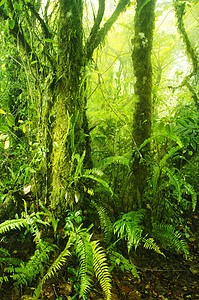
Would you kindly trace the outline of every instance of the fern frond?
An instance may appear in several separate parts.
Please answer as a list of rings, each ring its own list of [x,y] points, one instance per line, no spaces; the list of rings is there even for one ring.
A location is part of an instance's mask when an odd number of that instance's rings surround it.
[[[54,262],[50,267],[45,275],[42,279],[39,284],[35,290],[33,297],[34,300],[40,299],[39,298],[39,297],[42,291],[42,287],[45,282],[48,278],[50,278],[56,274],[62,267],[66,262],[66,257],[70,255],[71,254],[69,250],[68,250],[70,247],[72,243],[72,237],[70,236],[65,248],[64,249]]]
[[[164,170],[166,171],[166,175],[169,177],[170,183],[170,184],[174,186],[178,196],[178,201],[182,200],[181,199],[182,192],[181,187],[181,181],[179,177],[175,174],[175,169],[171,169],[167,167],[165,167]]]
[[[169,152],[163,157],[159,163],[160,169],[164,167],[165,166],[168,159],[173,157],[176,152],[182,148],[181,146],[179,146],[171,148]]]
[[[125,158],[127,157],[121,156],[111,156],[103,159],[101,169],[103,170],[113,163],[122,164],[126,166],[127,166],[128,169],[130,169],[129,163],[129,159]]]
[[[144,248],[148,249],[153,250],[157,253],[161,254],[161,255],[165,256],[164,254],[160,249],[160,248],[155,242],[153,238],[145,238],[143,239],[144,243]]]
[[[81,297],[86,296],[86,294],[91,290],[92,276],[93,267],[92,262],[92,251],[90,243],[90,237],[88,233],[84,233],[80,232],[81,233],[77,235],[75,246],[78,258],[79,258],[80,263],[79,267],[80,285],[80,289],[79,296]]]
[[[125,271],[130,271],[134,277],[138,278],[139,281],[140,279],[140,277],[137,271],[136,266],[127,259],[121,254],[115,251],[111,250],[109,255],[114,264],[114,265],[118,265],[122,271],[127,270]]]
[[[21,263],[20,267],[16,268],[15,267],[14,273],[12,277],[18,286],[22,286],[23,284],[27,285],[33,281],[38,275],[38,274],[42,274],[42,273],[44,269],[44,265],[48,262],[49,258],[49,253],[55,249],[49,244],[45,242],[41,241],[40,244],[37,244],[37,247],[34,253],[31,257],[27,263],[23,262]]]
[[[178,231],[177,231],[173,225],[161,224],[153,224],[153,227],[152,234],[156,239],[160,240],[161,244],[162,244],[163,248],[168,249],[174,250],[178,253],[182,252],[184,253],[186,258],[188,257],[189,253],[188,247],[186,241],[182,238],[182,234]]]
[[[86,174],[85,174],[80,177],[87,178],[88,178],[99,183],[105,188],[113,195],[113,192],[111,188],[108,183],[104,180],[91,174],[86,175]]]
[[[107,244],[110,242],[113,232],[113,225],[109,216],[106,210],[103,206],[96,203],[97,202],[92,201],[92,204],[95,208],[96,209],[99,216],[100,224],[101,228],[104,233],[104,239]]]
[[[94,269],[96,276],[97,277],[102,288],[107,298],[107,300],[110,300],[111,298],[111,278],[110,273],[108,267],[106,256],[102,248],[102,247],[99,246],[99,242],[97,241],[92,241],[91,244],[92,249],[93,253],[93,257]]]
[[[197,204],[197,196],[198,196],[196,192],[192,186],[192,185],[188,183],[185,181],[183,182],[186,192],[187,192],[191,195],[192,203],[192,209],[194,212]]]
[[[115,234],[116,232],[119,237],[127,239],[127,245],[128,251],[129,253],[131,249],[134,244],[135,249],[136,249],[141,239],[143,229],[143,225],[141,225],[145,212],[144,208],[139,210],[137,211],[132,211],[128,213],[123,215],[122,218],[114,223],[114,232]]]
[[[15,219],[17,220],[13,219],[15,220],[7,220],[4,222],[0,224],[0,233],[4,233],[13,229],[19,229],[19,230],[23,227],[27,227],[28,225],[27,219]]]
[[[44,284],[47,279],[50,278],[56,274],[62,267],[66,262],[67,259],[66,258],[68,255],[69,257],[71,253],[70,252],[68,249],[70,248],[71,244],[71,239],[70,237],[66,245],[66,246],[62,252],[60,254],[54,262],[50,267],[46,274],[45,275],[42,280],[42,284]]]

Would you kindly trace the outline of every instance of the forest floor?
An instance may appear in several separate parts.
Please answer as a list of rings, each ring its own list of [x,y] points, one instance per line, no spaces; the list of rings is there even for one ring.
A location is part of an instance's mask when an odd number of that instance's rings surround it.
[[[196,213],[191,220],[188,220],[191,229],[194,233],[190,246],[190,256],[188,260],[185,260],[181,255],[165,254],[169,256],[164,257],[148,250],[138,251],[132,259],[136,266],[140,277],[140,282],[130,273],[123,273],[120,269],[112,272],[112,300],[123,300],[127,299],[132,300],[151,300],[156,299],[167,300],[171,299],[182,300],[186,299],[199,300],[199,217]],[[66,300],[79,299],[77,298],[73,298],[74,292],[74,284],[70,281],[66,281],[61,274],[59,277],[51,278],[52,279],[43,286],[43,296],[39,299],[48,300]],[[23,297],[20,291],[7,284],[0,289],[0,300],[27,300],[34,299],[31,297],[32,291],[30,288],[23,292]],[[98,283],[96,282],[92,291],[87,300],[101,300],[105,299]]]

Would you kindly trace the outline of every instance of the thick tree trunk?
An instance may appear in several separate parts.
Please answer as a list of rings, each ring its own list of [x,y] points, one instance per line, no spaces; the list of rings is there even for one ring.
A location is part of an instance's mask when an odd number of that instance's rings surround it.
[[[110,18],[100,27],[104,15],[105,7],[105,0],[98,0],[98,11],[88,38],[83,41],[83,6],[87,4],[82,0],[59,0],[51,3],[48,0],[44,9],[45,13],[44,19],[40,16],[39,9],[41,2],[37,2],[38,5],[22,1],[26,8],[23,12],[27,14],[28,25],[26,28],[26,20],[21,27],[21,20],[11,1],[7,0],[6,10],[2,5],[0,8],[0,18],[13,25],[9,29],[10,35],[12,35],[15,45],[20,48],[29,60],[35,63],[31,65],[35,81],[42,82],[41,87],[47,86],[47,95],[40,106],[40,111],[45,105],[45,112],[42,120],[44,121],[43,132],[45,132],[46,158],[46,181],[47,185],[46,202],[49,203],[51,198],[51,206],[58,215],[66,210],[67,206],[66,204],[74,202],[74,193],[79,186],[74,188],[74,175],[78,158],[84,159],[84,166],[92,169],[91,150],[89,136],[88,121],[86,115],[86,71],[85,67],[92,58],[93,52],[104,39],[107,33],[120,14],[130,4],[130,0],[118,0],[118,3]],[[33,33],[34,41],[28,42]],[[36,44],[41,46],[37,52]],[[34,31],[35,24],[39,27]],[[29,34],[29,28],[31,28],[31,34]]]
[[[133,49],[132,57],[134,70],[134,74],[136,79],[134,88],[134,92],[136,99],[134,110],[132,135],[133,137],[133,147],[135,151],[133,158],[132,170],[130,178],[130,186],[131,186],[129,195],[125,204],[127,210],[138,208],[145,206],[143,197],[147,182],[148,171],[147,162],[150,152],[150,143],[147,143],[143,149],[139,150],[139,148],[151,135],[152,98],[152,71],[151,56],[153,37],[153,33],[155,21],[155,12],[154,14],[156,0],[144,1],[146,0],[137,0],[136,12],[134,22],[134,37],[132,41]]]
[[[48,162],[48,171],[49,185],[52,189],[51,196],[51,207],[59,214],[66,210],[68,202],[73,203],[74,192],[70,194],[74,168],[71,173],[71,161],[72,155],[79,153],[81,157],[84,150],[88,150],[86,155],[87,165],[92,165],[89,149],[89,139],[85,131],[89,129],[85,111],[86,107],[86,101],[84,85],[84,71],[85,73],[84,63],[85,59],[83,53],[83,36],[82,21],[83,5],[81,0],[77,1],[68,1],[60,0],[59,24],[59,31],[58,42],[59,48],[58,65],[54,82],[51,84],[50,91],[51,96],[48,105],[49,106],[48,117],[53,112],[52,124],[48,124],[51,134],[47,140],[49,153]]]

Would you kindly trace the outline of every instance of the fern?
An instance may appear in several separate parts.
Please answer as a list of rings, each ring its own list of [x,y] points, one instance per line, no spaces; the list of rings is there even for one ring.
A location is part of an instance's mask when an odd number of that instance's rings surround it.
[[[192,185],[188,183],[185,181],[183,181],[184,189],[182,192],[186,191],[184,192],[188,193],[187,192],[191,195],[192,203],[192,209],[194,212],[197,204],[197,196],[198,196],[196,192],[192,186]]]
[[[99,246],[99,242],[97,241],[92,241],[91,243],[93,254],[94,269],[96,276],[97,277],[102,288],[107,298],[107,300],[110,300],[111,298],[111,281],[110,274],[107,263],[106,256],[102,248],[102,247]]]
[[[57,258],[54,262],[50,267],[49,269],[37,287],[34,293],[34,294],[33,298],[36,300],[38,299],[41,293],[43,284],[44,284],[46,280],[54,276],[63,266],[66,262],[66,257],[72,254],[70,252],[68,249],[70,248],[71,244],[71,240],[72,238],[70,237],[67,243],[65,248],[64,249]]]
[[[146,236],[144,239],[143,237],[144,247],[144,248],[148,249],[153,250],[157,253],[161,254],[161,255],[165,256],[164,254],[160,249],[160,248],[155,242],[153,238],[147,238],[146,240]]]
[[[168,249],[174,250],[178,253],[182,252],[184,253],[186,258],[187,258],[189,254],[188,247],[186,242],[182,237],[181,233],[177,231],[173,225],[161,224],[153,224],[153,227],[152,234],[156,239],[160,240],[161,244],[162,244],[163,248]]]
[[[15,219],[17,220],[13,219],[15,220],[7,220],[4,222],[0,224],[0,234],[3,233],[7,232],[14,229],[19,229],[19,231],[22,227],[26,227],[28,226],[28,222],[27,219]]]
[[[90,236],[85,232],[78,232],[76,238],[75,249],[76,247],[76,252],[80,262],[79,267],[80,285],[80,289],[79,296],[81,297],[86,296],[86,294],[90,291],[91,287],[92,277],[92,251],[90,243]]]
[[[113,232],[113,226],[109,216],[106,210],[103,206],[96,203],[97,202],[92,201],[92,204],[95,208],[96,209],[99,216],[100,224],[101,228],[104,233],[104,239],[107,244],[110,242]]]
[[[103,170],[109,166],[110,165],[115,163],[119,164],[123,164],[123,165],[127,166],[128,169],[130,169],[129,164],[129,159],[128,159],[123,156],[109,156],[111,157],[104,158],[102,162],[102,165],[99,167]]]
[[[134,277],[136,277],[139,281],[140,279],[140,277],[137,271],[136,266],[127,259],[121,254],[115,251],[111,250],[109,252],[109,257],[113,264],[113,268],[118,265],[123,272],[126,270],[126,271],[130,271]]]
[[[144,228],[141,224],[143,218],[145,213],[145,209],[141,209],[137,211],[132,211],[128,213],[123,215],[122,218],[114,223],[114,231],[115,235],[117,232],[118,237],[127,239],[127,245],[128,251],[129,253],[133,245],[136,249],[140,241],[141,241],[143,229]]]
[[[113,196],[113,192],[111,188],[107,182],[107,181],[104,180],[91,174],[86,173],[80,177],[85,178],[87,178],[97,182],[101,184],[105,189],[109,190],[109,191]]]
[[[67,244],[65,248],[51,266],[46,274],[43,278],[35,291],[34,296],[34,300],[38,299],[42,290],[42,287],[45,281],[55,275],[63,266],[66,262],[66,257],[70,255],[69,248],[73,246],[76,252],[77,256],[79,260],[79,270],[78,272],[80,280],[80,287],[79,296],[84,298],[88,293],[91,289],[92,285],[92,275],[94,270],[103,290],[106,294],[108,299],[110,299],[110,292],[111,288],[110,281],[110,274],[108,270],[108,266],[106,260],[105,254],[102,249],[96,241],[91,241],[91,236],[89,233],[90,228],[86,229],[82,229],[82,223],[78,228],[69,220],[71,224],[70,228],[67,230],[67,234],[69,237]]]
[[[0,225],[0,233],[4,233],[10,230],[16,229],[20,229],[26,227],[32,234],[35,238],[36,245],[36,249],[33,255],[28,262],[24,262],[10,257],[4,257],[0,259],[11,266],[5,266],[4,270],[5,274],[8,274],[8,278],[12,278],[18,286],[26,285],[30,283],[43,271],[43,267],[49,259],[49,252],[54,250],[52,246],[42,240],[40,236],[40,232],[37,226],[37,222],[44,224],[47,222],[44,222],[40,219],[39,214],[34,214],[28,216],[28,215],[24,218],[13,220],[8,220],[1,224]],[[3,257],[6,252],[0,251],[3,252]]]
[[[37,247],[35,251],[33,256],[31,256],[31,257],[27,263],[23,262],[24,263],[21,263],[20,267],[14,269],[14,274],[11,276],[18,286],[22,286],[23,284],[27,285],[29,284],[38,277],[38,275],[43,273],[45,264],[48,262],[49,258],[49,253],[55,249],[49,244],[45,242],[41,242]],[[5,270],[8,271],[8,269]]]

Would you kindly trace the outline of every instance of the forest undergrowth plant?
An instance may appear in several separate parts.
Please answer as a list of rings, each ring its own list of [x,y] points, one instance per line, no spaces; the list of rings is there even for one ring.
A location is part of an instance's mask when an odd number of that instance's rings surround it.
[[[101,204],[97,203],[96,201],[92,200],[91,202],[92,206],[96,209],[97,212],[99,217],[100,225],[101,229],[104,234],[104,241],[107,245],[110,243],[111,239],[113,236],[113,225],[110,217],[108,213],[106,208]]]
[[[77,293],[79,296],[85,298],[91,289],[92,285],[93,271],[96,276],[106,296],[107,300],[111,299],[111,277],[108,266],[106,255],[104,249],[100,245],[98,241],[92,240],[92,234],[89,232],[92,226],[86,228],[82,228],[83,223],[82,222],[81,211],[69,213],[65,220],[66,223],[64,228],[65,232],[65,236],[68,240],[64,249],[50,267],[47,272],[42,279],[36,290],[34,295],[34,299],[38,299],[40,294],[42,291],[42,287],[46,280],[58,273],[60,269],[66,265],[68,256],[75,252],[78,263],[78,272],[77,279],[80,283],[78,292]]]
[[[154,134],[150,139],[145,141],[141,147],[150,142],[152,151],[152,158],[148,163],[151,169],[150,177],[148,179],[148,187],[145,196],[148,202],[149,208],[151,209],[152,223],[156,223],[161,222],[166,223],[171,221],[177,225],[179,224],[182,212],[191,207],[194,212],[197,204],[197,192],[195,188],[187,178],[186,174],[183,174],[181,166],[182,161],[191,166],[191,162],[185,158],[190,143],[186,141],[181,134],[179,123],[177,127],[174,122],[164,124],[163,120],[159,121],[156,125]],[[186,208],[185,204],[186,201]]]
[[[182,253],[184,254],[186,259],[188,258],[189,254],[188,246],[186,240],[184,239],[183,238],[181,233],[174,228],[176,227],[171,224],[165,224],[159,223],[161,224],[155,224],[154,222],[153,227],[153,228],[151,232],[152,236],[158,240],[159,240],[164,249],[167,249],[171,251],[174,251],[179,254]]]
[[[34,239],[35,249],[34,253],[27,262],[25,262],[18,258],[12,257],[6,247],[1,248],[0,255],[1,255],[0,260],[3,265],[3,272],[1,275],[0,280],[1,284],[5,281],[13,280],[16,285],[22,287],[22,286],[31,284],[36,278],[44,272],[45,265],[48,262],[50,253],[54,251],[54,247],[49,243],[41,238],[41,234],[37,224],[47,225],[47,223],[42,220],[39,213],[35,213],[31,215],[27,215],[23,218],[18,219],[8,220],[0,224],[0,234],[6,235],[6,233],[12,230],[21,230],[23,227],[25,230],[24,235],[27,231],[31,233]]]
[[[138,246],[143,246],[144,248],[153,250],[158,253],[164,255],[160,249],[160,248],[156,243],[153,238],[148,237],[146,233],[143,237],[144,226],[142,223],[146,213],[146,210],[142,209],[141,209],[137,211],[130,211],[129,213],[123,214],[122,218],[116,221],[113,226],[114,228],[114,232],[118,237],[127,241],[127,246],[128,252],[129,254],[133,246],[135,250],[136,250]]]

